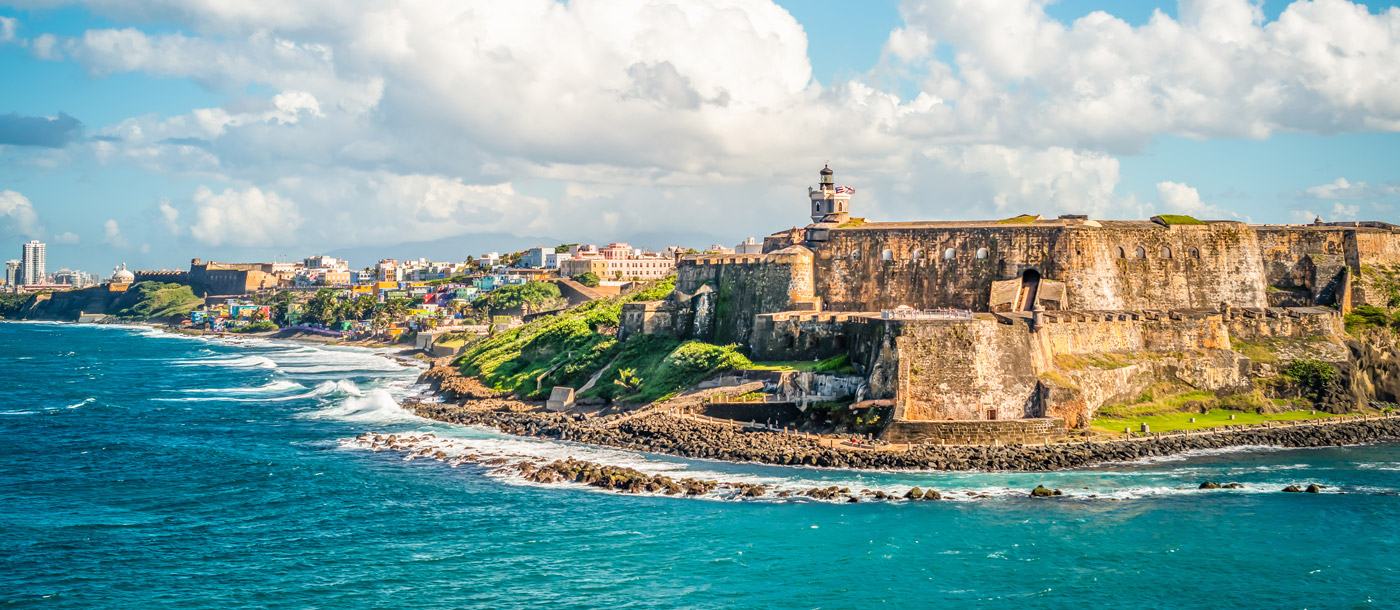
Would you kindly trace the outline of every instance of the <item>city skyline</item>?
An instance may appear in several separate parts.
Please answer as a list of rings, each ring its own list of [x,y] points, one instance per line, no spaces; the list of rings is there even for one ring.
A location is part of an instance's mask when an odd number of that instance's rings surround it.
[[[296,2],[248,6],[242,15],[203,3],[15,3],[0,7],[0,67],[26,86],[0,106],[0,233],[13,244],[38,239],[52,245],[54,266],[103,270],[124,259],[137,268],[177,267],[193,256],[226,260],[269,260],[280,254],[383,252],[383,256],[415,256],[413,245],[443,242],[464,252],[522,249],[539,242],[625,240],[644,245],[727,243],[801,223],[811,171],[827,160],[863,195],[856,215],[882,220],[1003,218],[1026,212],[1136,219],[1164,212],[1269,223],[1395,218],[1400,181],[1389,161],[1400,124],[1396,85],[1383,77],[1400,56],[1394,2],[1109,2],[1013,0],[972,4],[933,0],[864,4],[719,0],[674,5],[658,0],[623,9],[593,2],[526,2],[480,10],[470,24],[445,18],[450,5],[375,5],[404,25],[398,33],[369,11]],[[523,41],[559,39],[547,52]]]

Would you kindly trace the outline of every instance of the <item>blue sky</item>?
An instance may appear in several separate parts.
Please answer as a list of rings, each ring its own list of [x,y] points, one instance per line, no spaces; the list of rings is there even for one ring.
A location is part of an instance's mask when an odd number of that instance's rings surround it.
[[[435,242],[431,255],[460,257],[531,240],[592,241],[631,240],[646,245],[730,243],[804,222],[804,189],[829,158],[842,181],[859,188],[854,211],[875,220],[1000,218],[1020,213],[1086,213],[1105,218],[1137,218],[1166,211],[1270,223],[1359,219],[1399,222],[1400,178],[1392,160],[1400,153],[1400,12],[1391,2],[1199,0],[1183,3],[1008,0],[779,0],[639,0],[630,6],[593,0],[468,4],[452,2],[352,2],[334,9],[317,2],[252,0],[233,9],[217,1],[0,4],[0,257],[13,258],[29,237],[49,241],[49,264],[104,272],[123,260],[138,268],[184,266],[191,257],[222,260],[304,256],[331,251],[413,256],[411,243]]]

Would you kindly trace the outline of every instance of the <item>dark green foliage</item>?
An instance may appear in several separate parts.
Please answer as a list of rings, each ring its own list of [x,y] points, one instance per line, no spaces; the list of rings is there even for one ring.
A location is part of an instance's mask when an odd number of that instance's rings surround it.
[[[592,272],[586,272],[572,277],[573,280],[587,287],[597,287],[600,283],[600,278]]]
[[[267,321],[254,322],[242,327],[233,328],[228,332],[243,333],[268,332],[278,330],[278,326],[272,322]]]
[[[1363,305],[1356,308],[1344,317],[1344,323],[1347,332],[1352,334],[1370,328],[1388,329],[1396,324],[1387,310],[1378,307]]]
[[[622,343],[615,339],[622,303],[660,299],[674,290],[674,278],[667,278],[630,294],[586,303],[554,315],[537,319],[517,329],[503,332],[471,345],[457,362],[465,374],[478,376],[491,387],[531,398],[544,398],[552,387],[560,384],[580,389],[596,372],[607,367],[586,396],[623,399],[634,402],[649,402],[684,388],[715,371],[749,365],[748,360],[731,347],[714,346],[698,342],[682,343],[673,337],[656,335],[635,336]],[[623,384],[615,384],[622,368],[631,370]]]
[[[4,293],[6,294],[0,294],[0,318],[6,318],[11,317],[19,313],[27,301],[31,298],[30,295]]]
[[[547,282],[529,282],[524,284],[505,286],[497,289],[473,302],[473,307],[495,313],[520,309],[528,306],[530,311],[545,311],[558,306],[562,302],[560,290],[555,284]]]
[[[195,296],[189,286],[181,284],[153,282],[139,282],[131,286],[121,300],[135,303],[120,310],[115,314],[120,317],[139,319],[165,319],[185,316],[202,304],[203,300]]]
[[[1284,375],[1294,380],[1301,386],[1309,390],[1312,395],[1320,395],[1337,376],[1337,369],[1332,364],[1309,358],[1304,358],[1292,361],[1283,371]]]

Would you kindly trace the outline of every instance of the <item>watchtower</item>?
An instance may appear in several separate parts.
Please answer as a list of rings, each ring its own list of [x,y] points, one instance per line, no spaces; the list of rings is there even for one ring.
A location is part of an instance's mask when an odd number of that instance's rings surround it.
[[[841,223],[846,222],[850,217],[849,211],[850,197],[855,192],[853,188],[834,185],[834,173],[827,164],[821,171],[818,188],[814,189],[809,188],[809,196],[811,203],[811,218],[814,223],[830,222]]]

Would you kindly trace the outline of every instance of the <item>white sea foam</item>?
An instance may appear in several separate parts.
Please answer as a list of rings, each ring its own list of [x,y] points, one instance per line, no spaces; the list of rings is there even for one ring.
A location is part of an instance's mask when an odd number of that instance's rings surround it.
[[[65,409],[74,409],[82,407],[95,402],[95,398],[89,397],[80,402],[65,407]]]
[[[253,394],[267,394],[278,393],[300,389],[307,389],[305,385],[289,380],[274,380],[260,386],[232,388],[196,388],[183,390],[188,393],[203,393],[240,395]]]
[[[267,357],[255,355],[241,357],[186,360],[176,361],[172,363],[179,366],[209,366],[239,368],[253,368],[272,369],[277,367],[276,363]]]
[[[346,380],[322,382],[308,392],[283,396],[264,396],[244,397],[216,396],[183,397],[177,398],[159,398],[154,400],[166,402],[197,402],[206,401],[243,402],[283,402],[309,399],[336,394],[357,397],[364,394],[353,381]],[[272,382],[276,383],[289,383],[290,387],[305,388],[299,384],[288,382]]]
[[[403,409],[394,397],[386,389],[376,388],[359,395],[352,395],[332,405],[304,415],[312,418],[374,423],[397,423],[423,421],[418,417]]]

